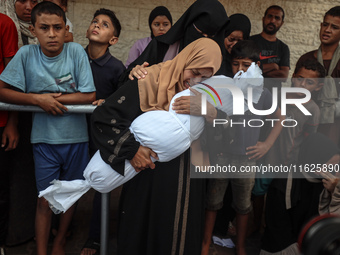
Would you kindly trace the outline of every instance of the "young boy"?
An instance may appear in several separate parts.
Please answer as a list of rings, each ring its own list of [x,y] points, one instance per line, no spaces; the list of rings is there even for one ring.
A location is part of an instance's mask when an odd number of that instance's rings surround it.
[[[39,41],[41,45],[30,45],[22,47],[8,65],[0,77],[0,100],[4,102],[25,105],[35,105],[41,107],[45,112],[33,113],[33,124],[31,136],[31,142],[33,146],[37,187],[38,191],[45,190],[54,179],[74,180],[83,178],[83,172],[88,162],[88,138],[85,114],[69,114],[64,104],[85,104],[92,103],[95,99],[95,89],[92,75],[85,51],[79,44],[73,43],[64,44],[65,36],[67,34],[65,13],[60,7],[50,2],[43,2],[36,5],[32,11],[31,18],[33,26],[32,31]],[[37,204],[36,219],[36,229],[37,255],[46,255],[52,213],[46,200],[40,197]],[[64,254],[65,234],[75,208],[71,208],[61,216],[58,234],[54,240],[52,254]]]
[[[259,178],[258,182],[253,191],[259,193],[258,189],[266,191],[268,188],[265,217],[266,221],[266,226],[263,239],[262,249],[268,252],[274,253],[286,250],[287,254],[294,254],[289,250],[294,249],[297,251],[296,241],[300,230],[293,218],[294,208],[296,205],[297,194],[293,194],[294,190],[292,188],[296,180],[292,178],[294,173],[292,170],[288,175],[283,173],[285,176],[275,176],[268,189],[269,182]],[[272,166],[283,165],[296,165],[301,144],[308,135],[316,132],[318,127],[320,116],[320,109],[312,99],[302,105],[312,114],[306,115],[295,105],[287,105],[287,119],[294,119],[296,124],[294,127],[284,127],[278,138],[271,149],[267,153],[264,163]],[[297,65],[292,78],[292,86],[309,90],[312,93],[318,91],[322,88],[324,79],[326,72],[322,65],[316,60],[307,59],[301,62]],[[305,94],[295,93],[291,93],[286,96],[291,99],[296,98],[305,97]]]
[[[66,26],[68,26],[68,33],[66,35],[65,39],[65,43],[69,42],[73,42],[73,26],[70,20],[66,17]],[[54,3],[61,7],[66,14],[67,10],[68,0],[43,0],[45,1],[49,1]]]
[[[204,238],[202,246],[202,255],[207,255],[208,253],[217,212],[223,205],[223,198],[229,182],[232,185],[233,197],[232,205],[236,212],[237,254],[245,255],[245,241],[249,214],[251,210],[251,192],[254,184],[255,172],[248,173],[239,173],[234,175],[229,179],[213,179],[209,180],[208,184],[207,205]],[[268,150],[274,143],[282,128],[280,122],[283,118],[279,108],[273,114],[273,119],[280,119],[274,125],[267,139],[263,142],[258,141],[260,129],[260,127],[253,127],[246,125],[236,125],[232,127],[234,133],[231,143],[226,145],[222,152],[217,156],[217,164],[223,166],[231,165],[239,169],[243,166],[255,166],[257,160],[265,155]],[[231,53],[232,61],[232,70],[234,75],[240,70],[247,72],[248,68],[254,63],[259,66],[259,51],[255,43],[256,42],[244,40],[237,43],[233,48]],[[256,104],[254,104],[254,108],[259,110],[272,108],[272,97],[270,92],[265,88]],[[247,123],[251,119],[259,119],[262,117],[252,114],[249,110],[243,115],[230,116],[231,120],[236,123]]]
[[[340,6],[335,6],[326,12],[320,26],[319,38],[321,43],[318,49],[306,53],[299,58],[297,65],[298,65],[303,61],[307,59],[317,59],[325,68],[328,74],[336,80],[340,77],[340,44],[339,46],[340,38]],[[330,138],[335,144],[340,144],[340,118],[335,116],[335,104],[339,97],[340,91],[340,85],[337,81],[333,82],[333,79],[327,79],[325,81],[325,85],[317,94],[314,98],[320,109],[320,124],[317,130]]]
[[[109,47],[115,45],[118,41],[121,30],[120,22],[113,11],[107,9],[101,8],[94,13],[93,19],[86,33],[89,43],[85,50],[88,56],[93,75],[94,81],[96,88],[96,101],[92,104],[99,105],[105,99],[115,92],[118,88],[118,80],[121,74],[125,71],[125,67],[122,62],[110,54]],[[93,210],[91,219],[90,230],[88,239],[83,247],[81,254],[89,254],[99,252],[100,244],[100,228],[101,196],[100,192],[96,192],[93,201]],[[97,150],[90,137],[90,156],[94,155]],[[88,127],[90,132],[90,115],[88,115]]]

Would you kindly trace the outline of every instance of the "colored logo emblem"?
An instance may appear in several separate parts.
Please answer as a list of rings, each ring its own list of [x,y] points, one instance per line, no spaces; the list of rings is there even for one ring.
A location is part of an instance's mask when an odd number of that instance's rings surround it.
[[[221,105],[222,105],[222,103],[221,99],[219,95],[213,87],[205,83],[199,82],[199,84],[200,84],[207,87],[208,88],[216,95]],[[214,96],[213,95],[210,91],[204,88],[198,87],[197,88],[205,92],[211,97],[215,104],[216,107],[217,105],[217,103]]]

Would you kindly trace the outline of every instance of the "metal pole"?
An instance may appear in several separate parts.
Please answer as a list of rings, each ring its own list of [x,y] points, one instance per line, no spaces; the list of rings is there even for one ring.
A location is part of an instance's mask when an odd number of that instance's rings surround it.
[[[108,246],[109,226],[109,203],[110,193],[102,193],[101,196],[101,225],[100,244],[100,255],[108,255]]]
[[[35,106],[25,105],[21,105],[9,104],[1,102],[0,103],[0,110],[7,111],[17,111],[36,112],[44,112],[44,110],[39,107]],[[90,105],[65,105],[66,108],[67,106],[68,111],[66,112],[79,113],[92,113],[96,106],[92,105],[88,104]]]
[[[102,198],[101,207],[101,235],[100,239],[101,243],[100,255],[108,255],[108,246],[109,224],[109,198],[110,193],[102,193],[101,198]],[[40,107],[25,105],[21,105],[9,104],[0,102],[0,110],[7,111],[13,111],[40,112],[44,111]],[[96,106],[92,105],[64,105],[68,108],[68,112],[73,113],[92,113]]]

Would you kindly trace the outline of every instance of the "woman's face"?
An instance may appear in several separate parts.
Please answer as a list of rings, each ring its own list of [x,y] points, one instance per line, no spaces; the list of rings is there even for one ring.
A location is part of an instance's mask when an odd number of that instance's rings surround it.
[[[230,54],[233,46],[239,41],[243,40],[243,32],[239,30],[234,30],[230,35],[226,37],[224,41],[225,47],[229,54]]]
[[[155,37],[165,34],[171,27],[171,23],[167,17],[162,15],[163,16],[158,16],[152,21],[151,26],[152,32]]]
[[[185,87],[185,89],[189,88],[189,87],[194,85],[200,82],[205,79],[210,78],[213,74],[213,69],[211,68],[197,68],[195,69],[185,69],[183,75],[183,80],[184,80],[183,84]]]
[[[31,20],[31,12],[33,8],[38,2],[37,0],[17,0],[15,3],[15,11],[19,19],[26,22],[30,22]]]

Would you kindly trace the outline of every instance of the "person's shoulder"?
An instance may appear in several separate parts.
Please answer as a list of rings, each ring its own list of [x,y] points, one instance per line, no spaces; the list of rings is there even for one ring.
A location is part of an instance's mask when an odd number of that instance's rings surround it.
[[[306,58],[311,59],[309,58],[315,59],[315,55],[314,55],[316,52],[316,50],[312,50],[314,51],[310,51],[303,54],[299,59],[308,59]]]
[[[11,24],[15,25],[15,24],[12,19],[8,16],[2,13],[0,13],[0,24],[3,25],[8,25],[6,24],[11,25]]]
[[[84,51],[83,45],[82,47],[79,43],[73,42],[67,42],[69,43],[64,43],[64,47],[70,50],[80,50]]]
[[[25,45],[21,47],[20,48],[17,53],[18,54],[32,54],[36,55],[41,49],[40,50],[40,45],[30,44],[29,45]]]
[[[65,50],[67,54],[71,54],[76,57],[80,57],[81,58],[85,56],[87,57],[87,54],[83,47],[79,43],[71,42],[67,42],[69,43],[64,43],[64,50]]]
[[[262,38],[263,37],[259,34],[256,34],[251,36],[250,35],[249,40],[257,40]]]
[[[112,64],[113,65],[118,68],[124,70],[126,69],[124,65],[121,60],[118,59],[111,54],[110,61]]]
[[[288,48],[289,49],[288,45],[280,39],[278,37],[276,42],[280,44],[282,46],[280,47]]]

